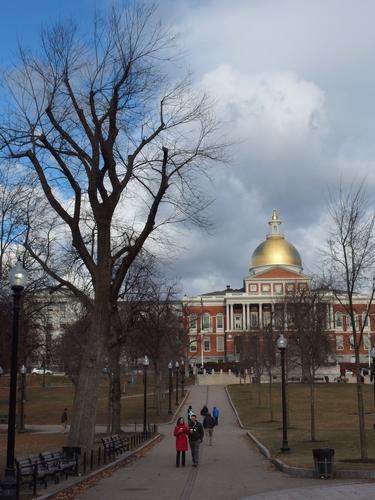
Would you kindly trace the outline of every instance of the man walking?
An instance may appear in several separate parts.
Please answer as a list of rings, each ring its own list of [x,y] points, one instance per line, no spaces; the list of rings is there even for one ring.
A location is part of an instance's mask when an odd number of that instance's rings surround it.
[[[199,462],[199,448],[204,436],[204,432],[202,424],[198,422],[195,414],[192,413],[189,426],[189,441],[191,452],[192,457],[193,467],[197,467]]]
[[[212,446],[213,435],[213,431],[215,426],[215,419],[211,416],[212,415],[208,412],[204,419],[203,424],[204,429],[207,431],[206,436],[208,432],[208,440],[205,442],[210,446]]]
[[[68,419],[67,408],[64,408],[64,409],[61,416],[62,432],[65,433],[67,429]]]

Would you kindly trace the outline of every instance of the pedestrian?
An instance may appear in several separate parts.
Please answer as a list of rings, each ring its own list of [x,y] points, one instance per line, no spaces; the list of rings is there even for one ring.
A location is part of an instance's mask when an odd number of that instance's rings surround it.
[[[208,412],[204,419],[203,423],[203,427],[207,432],[206,431],[207,439],[207,444],[212,447],[213,436],[213,432],[215,425],[215,419],[211,416],[212,415]]]
[[[199,461],[199,449],[200,445],[203,441],[204,433],[203,427],[201,423],[197,421],[196,415],[192,412],[191,419],[191,423],[189,426],[189,442],[191,451],[193,466],[197,468]]]
[[[190,404],[187,411],[187,415],[188,425],[190,425],[191,421],[191,416],[194,412],[194,411],[191,405]]]
[[[61,416],[62,432],[65,433],[67,429],[68,419],[68,417],[67,408],[64,408],[64,409]]]
[[[181,464],[183,468],[185,466],[185,462],[186,452],[188,448],[188,440],[187,436],[189,435],[189,427],[185,423],[183,417],[179,417],[176,424],[174,431],[174,435],[176,438],[176,467],[180,467],[180,455],[181,457]]]
[[[209,412],[208,407],[205,405],[204,405],[200,413],[201,416],[205,417]]]
[[[215,421],[215,425],[218,425],[219,410],[215,405],[213,408],[212,416],[214,417]]]

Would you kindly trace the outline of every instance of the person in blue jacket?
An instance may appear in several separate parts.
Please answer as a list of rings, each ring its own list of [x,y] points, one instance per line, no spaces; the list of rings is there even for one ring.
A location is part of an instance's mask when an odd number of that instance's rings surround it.
[[[219,409],[215,406],[213,407],[212,416],[213,416],[215,420],[215,424],[216,426],[218,425]]]

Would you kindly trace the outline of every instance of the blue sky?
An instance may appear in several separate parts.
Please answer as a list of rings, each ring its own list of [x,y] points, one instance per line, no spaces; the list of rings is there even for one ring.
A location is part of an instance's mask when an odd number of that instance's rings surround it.
[[[247,275],[252,252],[268,233],[267,223],[274,207],[280,212],[286,237],[299,249],[306,274],[318,271],[321,263],[321,251],[328,236],[327,196],[330,190],[335,190],[341,178],[346,185],[365,178],[369,193],[375,193],[375,33],[373,26],[375,15],[375,2],[370,0],[191,0],[161,0],[158,4],[160,17],[179,33],[180,46],[186,53],[186,65],[192,70],[196,85],[205,89],[215,100],[215,111],[222,124],[222,133],[235,142],[228,166],[214,168],[211,196],[216,198],[209,212],[216,230],[208,236],[197,229],[180,228],[174,237],[178,244],[171,259],[167,261],[169,275],[180,279],[183,293],[191,294],[226,288],[227,283],[236,288],[242,286],[242,279]],[[3,0],[0,21],[0,66],[7,65],[16,54],[18,40],[29,46],[37,45],[41,24],[48,24],[59,18],[74,17],[83,28],[87,28],[95,7],[104,5],[106,1],[88,0],[21,0],[10,2]]]

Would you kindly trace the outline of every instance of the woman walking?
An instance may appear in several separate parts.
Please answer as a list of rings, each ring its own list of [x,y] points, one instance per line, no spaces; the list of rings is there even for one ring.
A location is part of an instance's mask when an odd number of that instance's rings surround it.
[[[185,423],[183,417],[179,417],[176,426],[174,430],[174,435],[176,438],[176,467],[180,467],[180,455],[181,457],[181,464],[183,468],[185,465],[186,452],[188,448],[188,441],[187,436],[189,433],[189,427]]]

